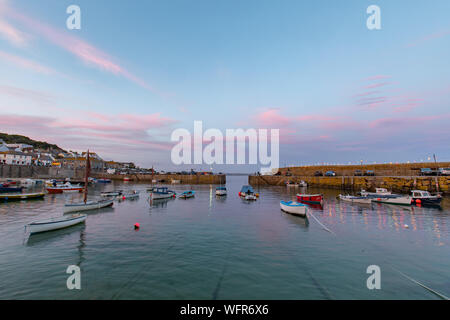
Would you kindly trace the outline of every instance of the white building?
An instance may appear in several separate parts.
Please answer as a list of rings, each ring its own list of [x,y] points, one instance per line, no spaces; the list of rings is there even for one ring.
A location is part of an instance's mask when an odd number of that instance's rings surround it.
[[[0,162],[1,164],[20,165],[31,165],[32,159],[32,155],[21,152],[15,151],[3,151],[1,152],[0,153]]]

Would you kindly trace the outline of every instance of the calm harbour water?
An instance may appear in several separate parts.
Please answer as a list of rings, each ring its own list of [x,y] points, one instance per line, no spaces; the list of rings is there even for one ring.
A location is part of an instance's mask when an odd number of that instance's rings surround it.
[[[90,212],[85,224],[61,230],[31,236],[28,240],[24,237],[24,225],[34,220],[61,215],[64,202],[71,199],[81,199],[81,194],[59,195],[46,195],[44,200],[0,203],[0,299],[439,299],[435,295],[401,275],[399,271],[441,293],[450,297],[450,199],[444,199],[442,210],[414,207],[410,209],[385,205],[354,205],[337,201],[338,190],[308,189],[308,192],[321,192],[325,194],[324,207],[309,210],[313,215],[334,233],[327,232],[313,219],[307,220],[280,212],[279,199],[293,199],[296,191],[281,187],[255,188],[260,194],[259,200],[251,203],[241,200],[237,195],[242,185],[247,183],[247,177],[227,177],[228,197],[220,199],[215,196],[215,186],[193,186],[197,197],[185,200],[179,199],[149,203],[145,184],[124,183],[97,185],[89,190],[92,197],[103,191],[117,188],[142,190],[140,199],[113,203],[113,207]],[[66,285],[68,265],[80,265],[82,290],[68,290]],[[381,269],[381,290],[369,290],[365,284],[369,275],[365,272],[369,265],[378,265]],[[191,189],[187,185],[170,186],[176,192]],[[140,222],[140,230],[134,231],[133,225]]]

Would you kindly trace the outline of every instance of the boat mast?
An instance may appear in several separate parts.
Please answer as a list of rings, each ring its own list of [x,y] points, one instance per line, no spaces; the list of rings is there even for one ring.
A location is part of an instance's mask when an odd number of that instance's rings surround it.
[[[86,161],[85,178],[84,195],[84,201],[85,205],[87,201],[88,185],[88,178],[90,174],[90,164],[89,153],[89,149],[87,152]]]

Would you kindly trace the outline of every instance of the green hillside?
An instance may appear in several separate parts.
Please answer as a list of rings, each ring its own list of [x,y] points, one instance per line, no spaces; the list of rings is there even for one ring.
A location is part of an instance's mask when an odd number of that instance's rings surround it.
[[[5,143],[10,144],[14,143],[27,144],[31,145],[36,148],[44,149],[49,151],[58,152],[66,152],[55,144],[50,144],[46,142],[33,140],[28,137],[20,135],[11,135],[4,133],[0,133],[0,139],[2,139]]]

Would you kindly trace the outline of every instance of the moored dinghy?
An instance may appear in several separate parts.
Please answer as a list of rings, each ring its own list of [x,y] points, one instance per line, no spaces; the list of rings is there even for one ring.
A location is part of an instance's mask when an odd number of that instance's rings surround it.
[[[195,196],[195,191],[191,190],[187,191],[186,191],[182,193],[179,197],[179,198],[188,199],[186,198],[191,198]]]
[[[166,199],[175,197],[176,195],[176,193],[170,190],[166,187],[154,187],[150,189],[150,195],[152,200]]]
[[[292,201],[285,202],[287,201],[280,201],[280,206],[282,211],[295,215],[305,217],[307,213],[307,205]]]
[[[32,234],[49,231],[60,229],[68,227],[84,222],[87,216],[83,214],[74,214],[74,215],[58,217],[43,220],[32,222],[26,226],[26,227],[30,234]]]
[[[379,203],[389,204],[400,205],[411,205],[412,203],[412,198],[408,196],[400,196],[396,197],[388,197],[382,198],[384,197],[374,198],[373,197],[372,202]]]
[[[216,190],[216,192],[215,192],[217,196],[223,196],[227,195],[227,191],[226,187],[217,187]]]
[[[70,204],[65,204],[64,207],[63,212],[66,213],[77,212],[93,210],[99,209],[107,207],[112,206],[114,201],[111,199],[105,199],[107,200],[92,201],[88,201],[80,203]]]
[[[358,196],[344,195],[340,194],[339,197],[340,200],[349,202],[353,203],[366,204],[371,204],[372,200],[372,199],[368,197]]]
[[[23,200],[40,199],[44,197],[46,193],[42,192],[37,192],[35,193],[25,193],[5,194],[0,194],[0,200],[6,201]]]

